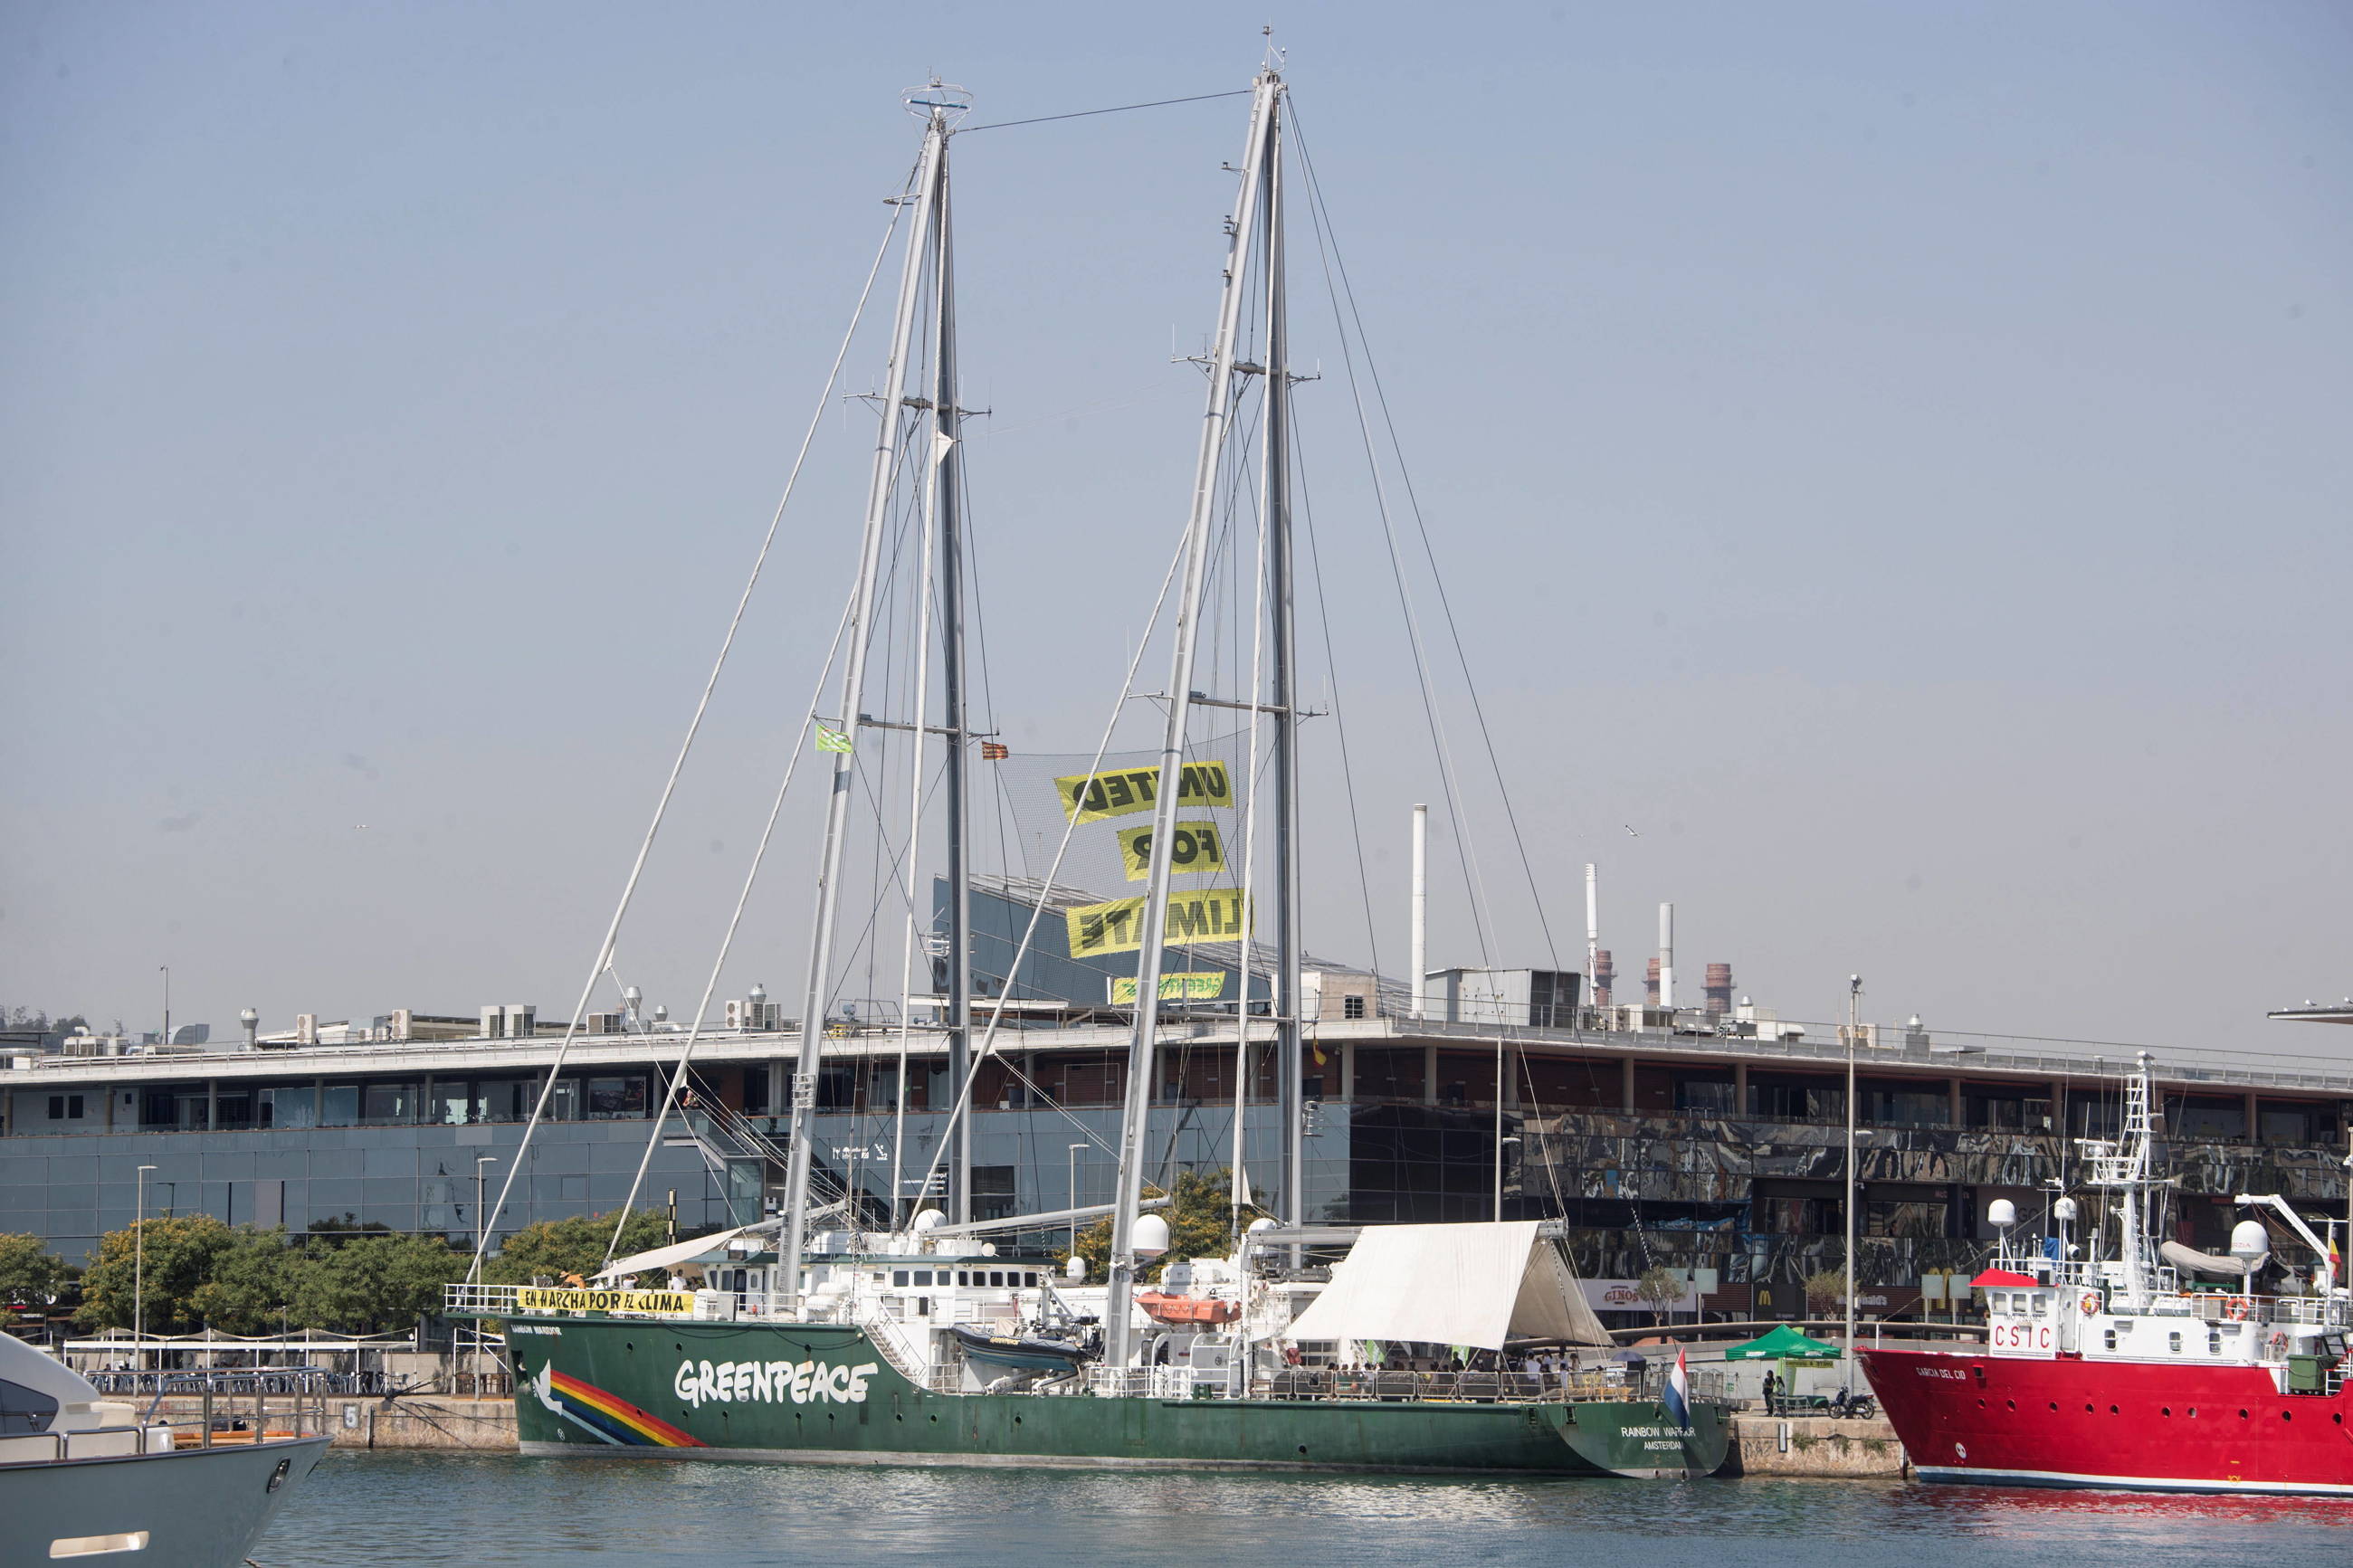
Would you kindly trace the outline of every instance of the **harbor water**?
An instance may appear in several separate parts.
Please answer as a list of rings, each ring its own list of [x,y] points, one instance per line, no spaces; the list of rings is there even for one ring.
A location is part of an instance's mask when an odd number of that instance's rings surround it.
[[[1890,1481],[1745,1480],[1633,1483],[807,1467],[705,1462],[546,1459],[485,1454],[337,1452],[324,1459],[255,1552],[259,1568],[330,1568],[391,1562],[524,1565],[611,1554],[641,1568],[935,1563],[976,1568],[1203,1563],[1369,1568],[1441,1562],[1553,1568],[1567,1563],[1814,1568],[1978,1568],[2015,1562],[2047,1568],[2126,1563],[2141,1568],[2248,1561],[2272,1568],[2353,1562],[2353,1503],[1984,1489]]]

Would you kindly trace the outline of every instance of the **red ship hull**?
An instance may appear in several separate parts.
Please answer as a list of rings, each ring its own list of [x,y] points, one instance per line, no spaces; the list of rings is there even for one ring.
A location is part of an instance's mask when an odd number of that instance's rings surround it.
[[[2063,1357],[2053,1360],[1891,1349],[1860,1349],[1873,1387],[1922,1479],[1987,1484],[2204,1492],[2353,1495],[2353,1386],[2335,1395],[2280,1394],[2269,1372],[2249,1365],[2197,1367]]]

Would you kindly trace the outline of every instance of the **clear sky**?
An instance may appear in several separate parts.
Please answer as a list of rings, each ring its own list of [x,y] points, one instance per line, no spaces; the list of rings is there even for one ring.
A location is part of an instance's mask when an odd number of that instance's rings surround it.
[[[178,1021],[459,1011],[500,1000],[569,1008],[914,144],[896,93],[935,69],[979,95],[976,123],[1242,87],[1273,20],[1564,951],[1581,946],[1581,864],[1603,865],[1606,943],[1638,979],[1660,898],[1678,902],[1681,969],[1727,960],[1759,1003],[1820,1018],[1862,971],[1874,1017],[2211,1049],[2337,1051],[2353,1033],[2263,1023],[2263,1009],[2352,991],[2353,12],[2337,4],[1463,5],[85,5],[15,0],[0,19],[0,536],[5,536],[0,1001],[155,1027],[167,963]],[[993,682],[1014,745],[1083,751],[1183,509],[1198,379],[1167,359],[1208,326],[1241,108],[1234,100],[968,137],[957,145],[967,382],[993,418],[971,446]],[[862,437],[834,420],[623,953],[652,996],[691,1002],[849,567]],[[1401,968],[1405,812],[1432,775],[1404,760],[1361,779],[1384,959]],[[802,833],[748,930],[737,980],[793,994],[804,918]],[[1411,690],[1394,658],[1343,652],[1357,743],[1412,752]],[[1335,595],[1388,592],[1340,502],[1323,520]],[[1366,955],[1353,868],[1313,903],[1318,952]],[[1311,438],[1338,455],[1340,393],[1332,380],[1302,390]],[[1459,893],[1440,889],[1435,961],[1472,958]],[[1510,915],[1498,962],[1546,960],[1529,921]]]

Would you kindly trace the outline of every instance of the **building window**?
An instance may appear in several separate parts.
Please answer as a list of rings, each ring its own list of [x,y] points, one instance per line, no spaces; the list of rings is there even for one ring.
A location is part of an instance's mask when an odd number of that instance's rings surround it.
[[[1343,997],[1342,1013],[1344,1019],[1362,1019],[1366,1016],[1366,998],[1360,994],[1349,994]]]

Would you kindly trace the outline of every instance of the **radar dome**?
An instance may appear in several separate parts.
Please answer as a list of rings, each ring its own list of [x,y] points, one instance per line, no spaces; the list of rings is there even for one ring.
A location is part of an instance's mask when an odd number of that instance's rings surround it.
[[[2265,1226],[2259,1220],[2248,1219],[2237,1223],[2232,1229],[2231,1238],[2231,1252],[2232,1256],[2243,1259],[2253,1259],[2268,1254],[2271,1249],[2269,1236]]]
[[[1085,1258],[1074,1253],[1066,1261],[1063,1270],[1068,1279],[1074,1282],[1082,1281],[1088,1274],[1088,1265]]]
[[[2059,1221],[2072,1223],[2078,1217],[2078,1205],[2072,1197],[2062,1196],[2053,1204],[2053,1215]]]
[[[919,1233],[930,1231],[945,1223],[945,1216],[943,1212],[935,1208],[927,1208],[916,1214],[913,1225],[913,1229]]]
[[[1988,1209],[1988,1221],[1998,1227],[2005,1227],[2015,1225],[2017,1218],[2014,1202],[2006,1198],[1999,1198],[1992,1201]]]
[[[1132,1237],[1133,1250],[1139,1256],[1156,1257],[1167,1251],[1170,1240],[1169,1227],[1166,1219],[1157,1215],[1148,1214],[1140,1217],[1135,1223]]]

